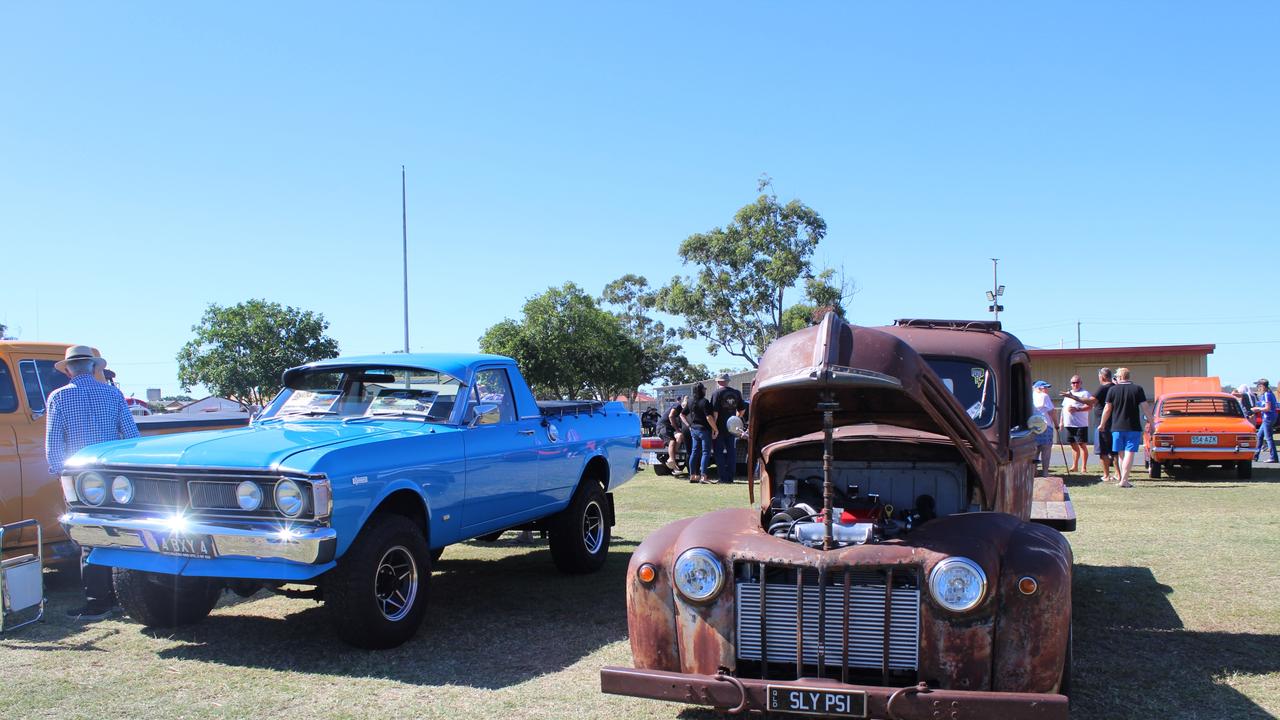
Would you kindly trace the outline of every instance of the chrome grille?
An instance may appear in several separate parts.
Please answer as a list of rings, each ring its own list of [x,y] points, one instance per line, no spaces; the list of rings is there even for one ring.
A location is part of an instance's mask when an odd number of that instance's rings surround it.
[[[130,474],[130,478],[133,483],[135,495],[133,505],[153,505],[176,509],[182,507],[185,503],[181,498],[181,486],[176,482],[168,479],[142,478]]]
[[[193,481],[187,483],[192,509],[218,509],[239,510],[237,495],[238,482]],[[274,485],[258,482],[258,486],[263,495],[262,510],[274,510],[273,495]]]
[[[796,675],[825,675],[828,670],[838,670],[843,681],[851,671],[873,671],[883,674],[917,670],[920,620],[920,589],[915,568],[830,570],[823,590],[816,570],[743,563],[736,582],[737,652],[739,660],[760,661],[766,675],[769,663],[794,664]],[[764,585],[765,622],[761,624],[761,589]],[[802,639],[797,652],[797,635]]]

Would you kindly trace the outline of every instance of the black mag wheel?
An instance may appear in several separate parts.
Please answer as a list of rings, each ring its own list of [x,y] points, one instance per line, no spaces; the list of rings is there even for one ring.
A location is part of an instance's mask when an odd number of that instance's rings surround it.
[[[605,510],[607,499],[603,489],[593,478],[584,478],[569,505],[552,520],[549,529],[549,544],[553,560],[560,571],[571,574],[584,574],[598,571],[607,557],[610,541],[610,531]]]
[[[369,649],[384,649],[399,646],[414,636],[424,618],[431,570],[431,553],[420,526],[402,515],[381,513],[372,517],[346,553],[324,578],[324,607],[334,631],[346,642],[354,646]]]

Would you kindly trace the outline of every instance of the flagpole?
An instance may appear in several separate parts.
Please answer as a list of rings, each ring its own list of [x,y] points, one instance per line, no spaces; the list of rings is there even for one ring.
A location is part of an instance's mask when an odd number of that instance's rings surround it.
[[[403,274],[404,316],[404,352],[408,353],[410,348],[409,343],[409,313],[408,290],[407,251],[407,212],[405,168],[402,164],[402,202]]]

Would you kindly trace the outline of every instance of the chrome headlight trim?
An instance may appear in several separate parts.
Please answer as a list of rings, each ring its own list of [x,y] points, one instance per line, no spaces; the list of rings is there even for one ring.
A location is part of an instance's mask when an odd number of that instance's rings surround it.
[[[131,480],[127,476],[121,475],[116,475],[111,482],[111,494],[113,499],[117,504],[124,505],[130,504],[134,498],[134,486]]]
[[[930,593],[936,603],[948,611],[959,613],[967,612],[979,606],[987,595],[987,579],[985,573],[979,565],[970,559],[960,556],[955,556],[944,559],[936,565],[930,573],[928,582]],[[971,583],[964,593],[967,599],[953,600],[949,602],[945,599],[948,580],[966,579]]]
[[[716,597],[725,585],[725,574],[723,564],[713,552],[705,548],[696,547],[686,550],[677,558],[673,566],[673,582],[682,596],[693,602],[706,602]]]
[[[236,488],[236,497],[238,506],[241,510],[253,512],[259,509],[262,505],[264,495],[261,488],[257,483],[250,480],[246,480],[239,483]]]
[[[286,517],[295,518],[299,516],[305,508],[306,504],[305,496],[297,483],[290,478],[283,478],[276,483],[273,494],[277,510]]]
[[[108,494],[108,487],[106,479],[99,473],[91,471],[79,475],[76,482],[76,489],[78,497],[87,504],[93,506],[100,506],[106,501]]]

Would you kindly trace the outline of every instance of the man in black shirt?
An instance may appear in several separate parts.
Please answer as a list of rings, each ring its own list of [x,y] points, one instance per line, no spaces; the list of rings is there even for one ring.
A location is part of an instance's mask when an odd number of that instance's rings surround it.
[[[1132,487],[1129,476],[1134,457],[1142,442],[1142,427],[1143,406],[1148,400],[1142,387],[1129,381],[1129,368],[1119,368],[1116,372],[1116,381],[1107,392],[1101,420],[1102,426],[1109,426],[1112,432],[1112,450],[1117,455],[1119,470],[1119,487]]]
[[[723,373],[717,377],[717,388],[710,397],[710,402],[715,414],[717,433],[714,440],[715,459],[720,483],[733,483],[736,468],[736,436],[727,430],[727,420],[741,412],[744,405],[743,397],[740,391],[727,385],[730,378],[729,373]]]

